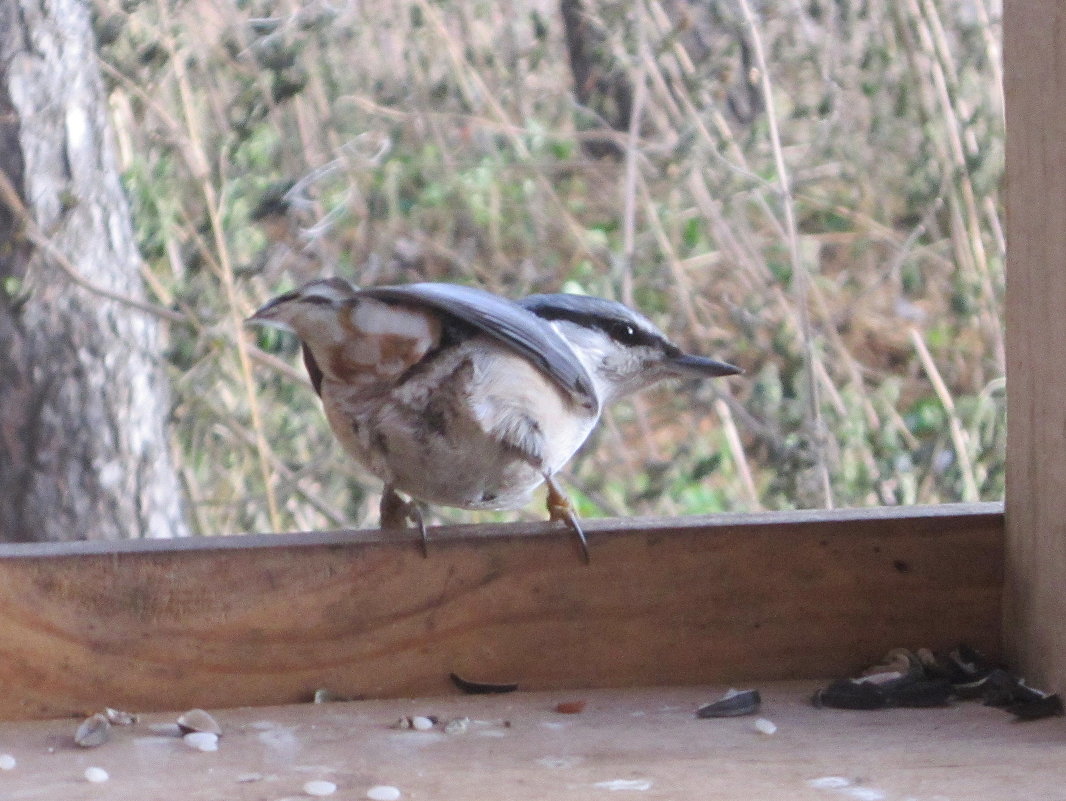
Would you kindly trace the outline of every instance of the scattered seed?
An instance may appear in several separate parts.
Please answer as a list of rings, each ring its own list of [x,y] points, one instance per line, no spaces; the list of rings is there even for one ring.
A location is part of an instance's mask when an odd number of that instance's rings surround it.
[[[77,745],[86,748],[95,747],[107,742],[110,736],[111,724],[103,714],[97,713],[83,720],[74,734],[74,740]]]
[[[916,671],[924,671],[923,662],[921,656],[905,648],[895,648],[888,652],[881,663],[870,667],[863,672],[863,678],[880,673],[896,673],[903,675]]]
[[[394,723],[391,728],[403,730],[408,730],[413,729],[419,731],[428,731],[438,724],[439,719],[436,715],[424,716],[416,715],[414,716],[403,716]]]
[[[714,702],[699,707],[696,711],[697,718],[720,718],[740,716],[757,713],[761,704],[761,697],[758,690],[738,690],[730,689],[723,697]]]
[[[775,734],[778,728],[773,722],[765,718],[759,718],[754,721],[754,727],[756,731],[767,736]]]
[[[497,694],[513,692],[518,689],[518,683],[493,683],[467,680],[451,672],[450,677],[454,684],[463,692],[469,694]]]
[[[898,681],[903,678],[906,674],[899,671],[887,670],[889,671],[864,672],[862,676],[854,681],[870,683],[877,685],[883,685]]]
[[[446,723],[444,727],[445,734],[460,734],[464,733],[468,730],[470,722],[470,717],[460,717],[451,720]]]
[[[102,783],[108,781],[110,777],[107,771],[99,767],[93,766],[85,769],[84,774],[84,778],[91,783]]]
[[[1034,700],[1017,702],[1007,705],[1005,709],[1015,716],[1015,721],[1031,721],[1053,716],[1064,715],[1063,703],[1059,695],[1053,694]]]
[[[432,717],[424,716],[412,716],[410,719],[410,727],[417,731],[427,731],[432,729],[435,725],[435,721]]]
[[[122,710],[106,707],[104,710],[104,715],[112,725],[121,726],[129,726],[135,724],[138,720],[138,715]]]
[[[402,796],[401,792],[398,787],[387,785],[375,785],[367,790],[366,797],[372,801],[396,801]]]
[[[575,701],[559,702],[555,708],[555,712],[563,714],[581,714],[587,705],[587,700],[577,700]]]
[[[182,738],[184,743],[192,749],[204,752],[213,752],[218,750],[218,742],[219,738],[217,734],[210,732],[194,732],[186,733]]]
[[[885,792],[876,788],[864,787],[850,787],[845,792],[846,796],[857,801],[883,801],[886,797]]]
[[[648,779],[615,779],[595,783],[594,787],[614,791],[643,791],[651,789],[653,782]]]
[[[205,710],[196,708],[188,710],[180,715],[177,720],[177,724],[183,734],[196,733],[209,733],[217,736],[221,736],[222,731],[219,723]]]
[[[323,797],[331,795],[337,790],[337,785],[331,781],[323,780],[312,780],[306,782],[303,786],[303,790],[308,796]]]
[[[826,687],[818,690],[812,699],[813,706],[842,709],[861,710],[869,710],[885,708],[886,699],[883,691],[878,685],[866,682],[860,682],[848,679],[843,679],[834,681]]]
[[[13,770],[17,765],[17,760],[12,754],[5,753],[0,755],[0,770],[7,771]]]
[[[908,676],[889,689],[886,694],[888,704],[892,706],[916,708],[925,708],[943,706],[947,705],[953,694],[953,688],[950,682],[945,679],[915,680]]]
[[[814,779],[808,781],[809,786],[816,789],[839,789],[848,787],[852,784],[851,780],[841,776],[825,776]]]

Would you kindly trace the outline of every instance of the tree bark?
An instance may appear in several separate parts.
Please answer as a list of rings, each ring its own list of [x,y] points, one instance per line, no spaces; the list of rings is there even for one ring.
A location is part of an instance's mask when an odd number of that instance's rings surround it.
[[[181,536],[187,533],[178,479],[169,453],[165,422],[168,406],[166,378],[159,360],[160,338],[158,319],[135,306],[145,299],[128,207],[118,176],[106,115],[106,98],[95,62],[89,3],[73,0],[1,0],[0,5],[0,174],[0,264],[0,540],[29,541]]]

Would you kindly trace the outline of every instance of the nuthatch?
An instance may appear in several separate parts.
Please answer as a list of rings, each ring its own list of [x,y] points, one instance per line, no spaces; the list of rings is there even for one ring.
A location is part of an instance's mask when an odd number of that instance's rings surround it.
[[[331,428],[347,452],[385,484],[380,508],[382,528],[402,527],[409,518],[419,526],[425,548],[426,532],[417,501],[467,509],[509,509],[523,506],[542,482],[547,484],[549,518],[564,521],[579,539],[583,555],[588,558],[587,543],[572,504],[554,480],[557,473],[586,440],[607,404],[668,377],[725,377],[742,371],[730,364],[683,352],[644,316],[614,301],[571,294],[537,294],[515,302],[476,288],[437,282],[357,289],[339,277],[313,281],[262,306],[248,321],[292,330],[302,343],[304,361]]]

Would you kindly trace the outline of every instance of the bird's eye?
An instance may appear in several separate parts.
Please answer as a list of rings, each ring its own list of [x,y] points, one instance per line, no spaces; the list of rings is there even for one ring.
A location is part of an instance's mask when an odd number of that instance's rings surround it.
[[[622,322],[616,322],[611,327],[609,331],[610,336],[617,341],[626,344],[638,344],[642,338],[640,333],[632,323]]]

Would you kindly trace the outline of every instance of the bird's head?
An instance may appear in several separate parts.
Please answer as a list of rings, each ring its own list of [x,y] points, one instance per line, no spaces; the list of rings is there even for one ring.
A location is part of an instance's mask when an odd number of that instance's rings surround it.
[[[276,297],[265,304],[246,320],[246,324],[271,326],[294,332],[304,343],[321,338],[324,329],[331,329],[337,327],[338,311],[357,296],[357,289],[342,278],[335,277],[312,281],[295,290]]]
[[[518,303],[550,323],[569,344],[594,380],[601,403],[606,404],[668,378],[707,378],[734,375],[743,372],[740,368],[718,360],[686,353],[673,343],[647,318],[622,304],[599,298],[569,294],[531,295]]]

